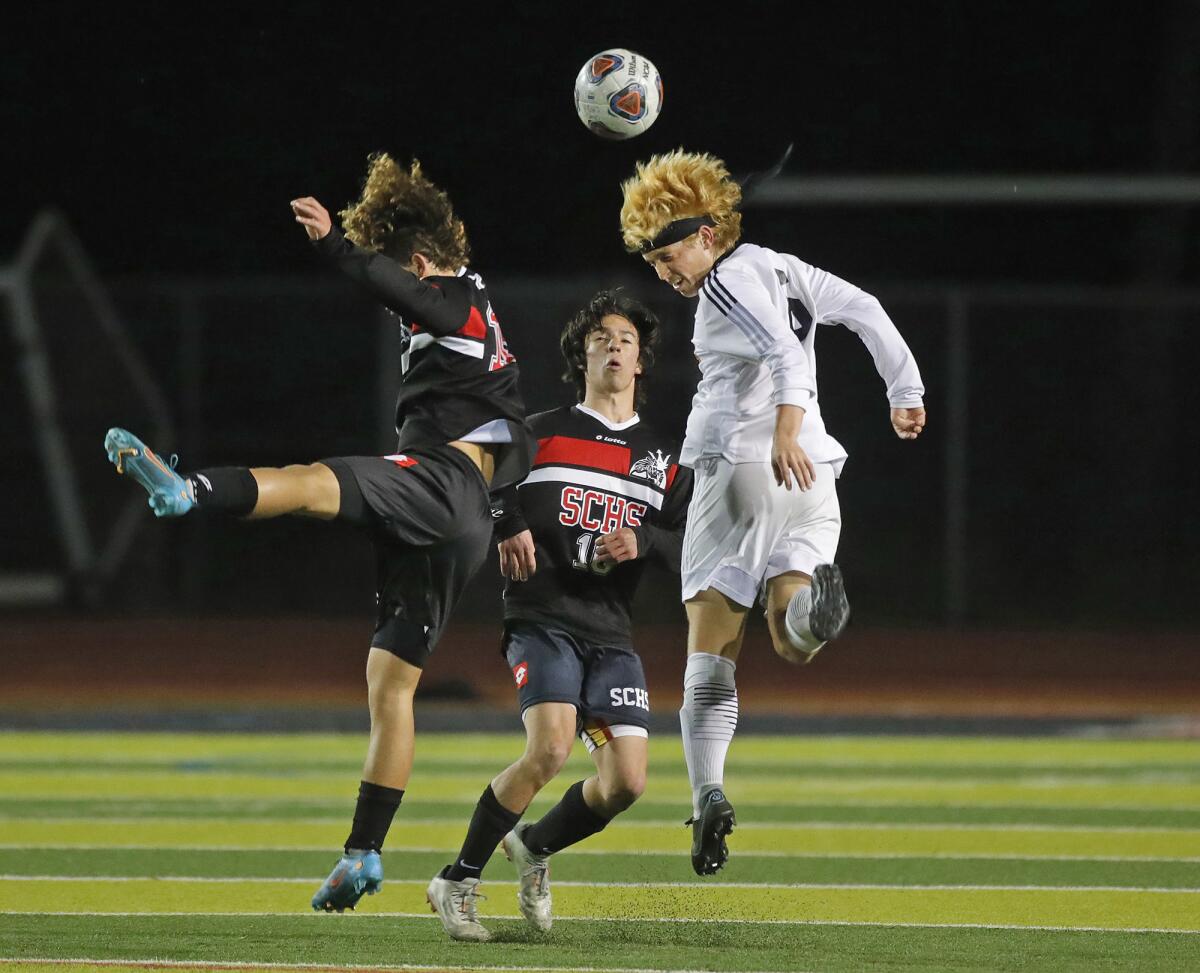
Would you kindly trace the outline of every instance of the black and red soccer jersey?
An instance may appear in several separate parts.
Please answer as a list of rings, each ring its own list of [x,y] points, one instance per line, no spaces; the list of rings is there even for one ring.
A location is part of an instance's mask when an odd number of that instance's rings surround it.
[[[518,386],[518,369],[514,355],[509,351],[480,274],[460,270],[457,276],[419,278],[388,257],[353,245],[336,227],[315,243],[317,250],[399,317],[404,336],[403,375],[395,411],[399,452],[451,442],[494,420],[506,420],[519,426],[524,420],[524,405]],[[520,429],[509,432],[519,439]]]
[[[638,417],[616,426],[586,407],[573,406],[540,413],[528,421],[539,444],[530,474],[520,485],[493,498],[497,542],[529,529],[535,542],[536,571],[527,582],[508,581],[505,590],[505,619],[540,622],[602,644],[631,643],[631,605],[646,562],[652,559],[678,573],[686,513],[692,487],[692,470],[678,465],[679,442],[644,425]],[[597,539],[622,527],[630,527],[637,536],[638,558],[618,564],[594,561]]]

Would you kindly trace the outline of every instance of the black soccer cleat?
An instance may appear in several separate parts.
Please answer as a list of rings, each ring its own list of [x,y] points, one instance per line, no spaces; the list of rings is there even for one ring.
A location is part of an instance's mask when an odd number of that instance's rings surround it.
[[[706,792],[701,798],[699,815],[685,823],[693,827],[692,860],[694,870],[699,876],[714,874],[723,867],[728,859],[726,836],[732,832],[736,821],[735,812],[721,788],[717,787]]]
[[[850,614],[850,609],[844,588],[842,574],[837,564],[820,564],[814,570],[811,577],[811,604],[808,617],[808,622],[812,635],[823,642],[831,640],[842,634],[846,627]]]

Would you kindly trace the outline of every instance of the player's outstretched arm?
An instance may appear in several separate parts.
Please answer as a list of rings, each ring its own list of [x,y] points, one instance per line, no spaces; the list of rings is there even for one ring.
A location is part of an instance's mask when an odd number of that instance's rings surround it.
[[[351,243],[334,227],[329,212],[314,197],[299,197],[290,203],[295,220],[303,226],[309,239],[323,256],[335,263],[345,274],[365,288],[386,307],[438,336],[453,334],[467,323],[471,305],[464,290],[457,288],[449,291],[424,281],[410,270],[384,254],[368,251]]]
[[[891,422],[894,430],[899,438],[910,440],[915,439],[920,435],[924,428],[926,420],[926,413],[924,407],[915,407],[911,408],[891,408]]]
[[[814,319],[821,323],[835,323],[843,325],[856,334],[872,356],[877,371],[886,384],[893,428],[900,438],[912,439],[917,437],[924,425],[923,395],[925,390],[915,358],[898,330],[878,300],[872,295],[830,273],[797,261],[799,269],[804,273],[815,304]]]

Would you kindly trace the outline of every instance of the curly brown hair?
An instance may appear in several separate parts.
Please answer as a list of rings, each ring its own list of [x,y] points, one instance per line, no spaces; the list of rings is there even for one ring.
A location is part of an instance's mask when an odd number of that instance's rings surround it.
[[[659,321],[652,311],[640,302],[623,294],[617,290],[600,290],[590,300],[565,326],[560,336],[560,349],[566,364],[561,380],[575,386],[578,401],[582,402],[586,395],[586,343],[589,335],[600,329],[603,318],[610,314],[627,318],[638,333],[639,356],[642,372],[635,380],[635,407],[641,407],[645,400],[645,384],[648,373],[654,363],[659,336]]]
[[[386,153],[378,152],[368,157],[368,171],[359,200],[339,212],[346,238],[365,249],[381,253],[405,265],[410,262],[414,253],[422,253],[437,267],[456,269],[469,263],[470,250],[464,225],[456,215],[447,194],[427,179],[415,158],[407,172]]]

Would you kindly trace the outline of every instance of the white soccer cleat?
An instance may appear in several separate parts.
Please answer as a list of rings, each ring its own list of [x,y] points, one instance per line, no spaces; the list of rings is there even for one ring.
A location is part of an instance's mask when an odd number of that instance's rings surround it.
[[[539,856],[531,852],[514,829],[503,838],[502,844],[506,857],[516,866],[519,882],[518,901],[521,912],[529,923],[536,929],[543,932],[549,931],[552,925],[551,900],[548,857]]]
[[[487,898],[479,894],[480,879],[468,878],[458,882],[444,879],[439,872],[431,881],[427,891],[427,899],[433,912],[437,913],[446,931],[452,939],[460,941],[485,942],[490,939],[490,933],[479,923],[477,911],[478,898]]]

